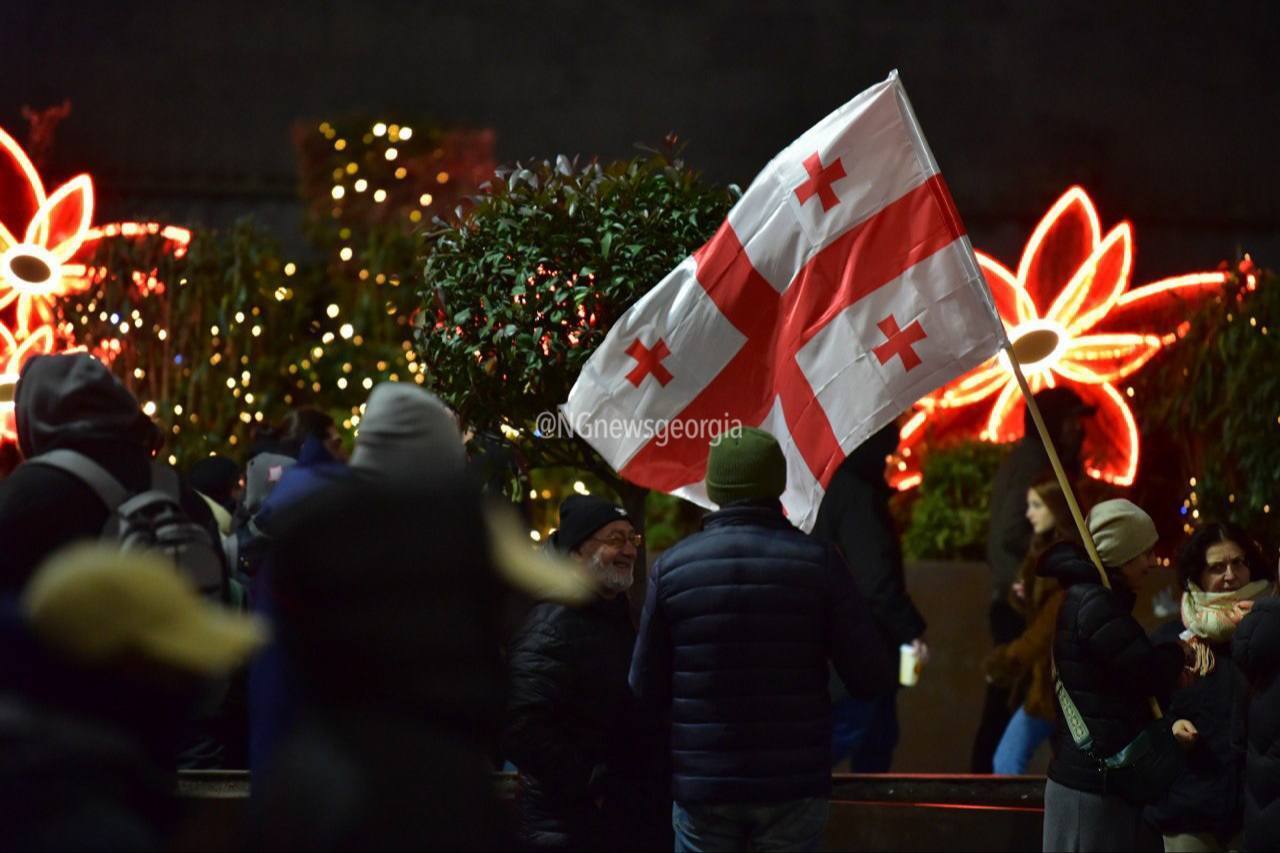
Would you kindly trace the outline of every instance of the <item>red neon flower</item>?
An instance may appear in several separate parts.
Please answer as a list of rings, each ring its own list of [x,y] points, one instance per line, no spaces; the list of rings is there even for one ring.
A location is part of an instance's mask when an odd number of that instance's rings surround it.
[[[0,318],[0,442],[14,440],[13,392],[22,364],[33,355],[82,351],[84,347],[68,347],[70,332],[66,326],[60,331],[54,324],[54,306],[59,297],[86,290],[92,283],[91,271],[85,266],[95,242],[103,237],[160,235],[167,241],[166,250],[179,257],[184,254],[192,236],[187,229],[153,223],[115,223],[91,228],[94,199],[92,181],[87,174],[77,175],[47,195],[38,172],[19,144],[0,128],[0,312],[13,314],[11,324]],[[164,290],[152,274],[140,274],[139,289],[147,293]],[[99,357],[113,354],[100,348]],[[115,352],[119,352],[119,342],[114,340]]]
[[[161,234],[172,243],[175,256],[182,256],[190,239],[189,230],[152,223],[116,223],[97,228],[91,227],[94,201],[92,179],[86,174],[77,175],[47,195],[38,173],[18,142],[0,128],[0,310],[15,305],[14,333],[21,340],[35,329],[53,321],[53,306],[59,296],[83,291],[91,285],[84,262],[94,242],[104,236]]]
[[[1088,475],[1123,487],[1133,484],[1139,463],[1139,435],[1133,412],[1115,384],[1140,369],[1161,349],[1186,333],[1186,300],[1216,291],[1228,280],[1225,272],[1192,273],[1129,289],[1134,250],[1132,225],[1123,221],[1103,236],[1095,206],[1082,188],[1073,186],[1053,205],[1031,234],[1015,273],[982,252],[976,253],[1011,339],[1014,343],[1030,332],[1048,333],[1057,344],[1044,359],[1022,366],[1033,391],[1065,384],[1098,410],[1086,426],[1084,462]],[[925,437],[972,437],[1004,443],[1021,437],[1023,431],[1022,398],[1003,353],[917,402],[915,412],[902,429],[901,455],[893,481],[902,490],[920,482],[917,447]]]

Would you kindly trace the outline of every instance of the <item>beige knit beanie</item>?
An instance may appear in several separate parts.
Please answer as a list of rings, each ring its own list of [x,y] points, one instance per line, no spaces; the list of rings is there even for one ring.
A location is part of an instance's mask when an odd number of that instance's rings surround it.
[[[1099,503],[1088,514],[1087,525],[1104,566],[1114,569],[1153,548],[1159,537],[1153,521],[1147,513],[1130,501],[1123,499],[1114,499]]]

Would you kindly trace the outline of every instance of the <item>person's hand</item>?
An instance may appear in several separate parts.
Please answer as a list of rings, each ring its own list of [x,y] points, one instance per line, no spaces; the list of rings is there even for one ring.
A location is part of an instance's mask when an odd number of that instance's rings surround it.
[[[1011,587],[1011,591],[1014,597],[1019,601],[1026,601],[1026,586],[1024,582],[1020,580],[1013,582]]]
[[[912,643],[913,651],[917,658],[918,665],[922,667],[929,661],[929,652],[928,647],[922,637],[915,639]]]
[[[1177,719],[1172,726],[1172,733],[1179,745],[1184,749],[1189,749],[1194,746],[1198,738],[1198,731],[1191,721],[1184,719]]]
[[[1238,625],[1251,610],[1254,604],[1254,601],[1242,601],[1234,604],[1228,616],[1232,623]]]

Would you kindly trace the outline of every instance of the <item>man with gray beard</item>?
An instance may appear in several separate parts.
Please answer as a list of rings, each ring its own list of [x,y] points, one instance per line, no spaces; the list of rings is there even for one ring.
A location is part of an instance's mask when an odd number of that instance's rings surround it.
[[[671,849],[669,821],[670,801],[665,795],[665,769],[654,761],[664,754],[659,721],[640,718],[627,681],[635,637],[625,593],[633,583],[635,563],[642,540],[622,507],[596,497],[572,495],[560,507],[560,528],[550,537],[550,546],[576,560],[597,586],[597,596],[580,609],[545,601],[535,605],[509,647],[509,691],[503,751],[520,772],[519,825],[520,840],[532,849]]]

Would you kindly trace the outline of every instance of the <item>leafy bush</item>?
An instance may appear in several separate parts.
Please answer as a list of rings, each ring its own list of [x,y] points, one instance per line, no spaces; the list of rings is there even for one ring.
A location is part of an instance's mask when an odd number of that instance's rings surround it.
[[[635,508],[644,491],[621,481],[588,445],[576,437],[536,435],[536,416],[563,404],[582,367],[620,315],[690,253],[710,237],[737,197],[737,190],[709,184],[673,155],[654,154],[628,161],[580,166],[564,157],[532,166],[501,170],[468,212],[426,234],[424,278],[416,336],[430,387],[459,412],[470,427],[516,443],[532,468],[561,465],[594,473]]]
[[[1280,469],[1280,315],[1280,277],[1256,268],[1247,258],[1238,265],[1224,294],[1192,315],[1184,338],[1151,364],[1136,383],[1140,396],[1150,402],[1144,410],[1146,422],[1173,437],[1163,468],[1178,468],[1180,483],[1164,484],[1163,493],[1151,497],[1151,506],[1175,506],[1187,526],[1202,520],[1231,520],[1273,545],[1280,541],[1280,498],[1275,479]]]
[[[904,537],[904,553],[912,559],[941,558],[979,559],[983,556],[990,518],[989,495],[997,468],[1007,452],[1007,446],[977,441],[970,441],[937,448],[930,452],[923,466],[923,480],[911,510],[910,521]]]

